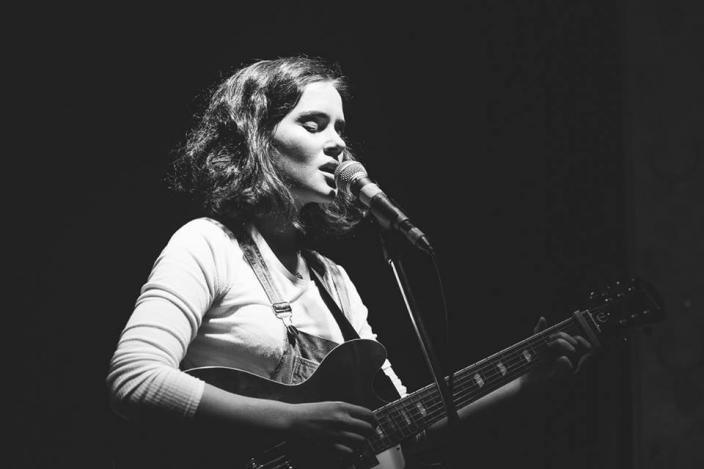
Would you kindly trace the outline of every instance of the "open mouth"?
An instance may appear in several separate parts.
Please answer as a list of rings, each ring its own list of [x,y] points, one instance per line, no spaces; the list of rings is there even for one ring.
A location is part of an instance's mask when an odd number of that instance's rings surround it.
[[[327,173],[328,172],[334,175],[334,173],[339,164],[336,160],[332,160],[328,162],[319,167],[320,170]]]
[[[323,170],[321,170],[325,178],[326,183],[331,187],[331,188],[336,189],[336,183],[334,173]]]
[[[336,189],[335,174],[335,170],[339,164],[336,160],[332,160],[319,167],[319,169],[323,174],[325,178],[326,182],[331,188]]]

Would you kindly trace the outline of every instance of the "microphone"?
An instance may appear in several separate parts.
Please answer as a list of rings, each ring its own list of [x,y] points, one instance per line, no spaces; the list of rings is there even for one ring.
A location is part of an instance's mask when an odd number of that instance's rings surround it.
[[[425,234],[411,223],[409,219],[369,177],[363,165],[356,161],[344,161],[337,166],[334,175],[335,181],[338,189],[352,197],[357,199],[368,208],[378,221],[385,228],[391,228],[403,234],[410,242],[414,246],[427,253],[432,254],[432,248]]]

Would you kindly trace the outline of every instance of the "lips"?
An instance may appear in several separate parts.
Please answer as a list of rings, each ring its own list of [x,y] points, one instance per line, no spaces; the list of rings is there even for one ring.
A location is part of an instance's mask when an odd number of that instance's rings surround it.
[[[333,176],[336,169],[339,164],[336,160],[332,160],[322,165],[319,169],[324,172],[328,172],[333,174]]]

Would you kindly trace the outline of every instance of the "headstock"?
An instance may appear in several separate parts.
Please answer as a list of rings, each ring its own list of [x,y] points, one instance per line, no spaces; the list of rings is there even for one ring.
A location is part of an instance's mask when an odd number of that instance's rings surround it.
[[[607,335],[615,335],[626,329],[650,324],[662,320],[665,314],[664,306],[659,294],[652,285],[634,276],[626,281],[616,281],[600,291],[594,291],[589,293],[589,309],[585,312],[591,321],[597,333]]]

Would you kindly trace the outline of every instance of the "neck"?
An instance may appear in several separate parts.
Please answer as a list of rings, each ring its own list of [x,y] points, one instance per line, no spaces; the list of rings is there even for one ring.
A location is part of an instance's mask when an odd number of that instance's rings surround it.
[[[280,261],[290,270],[293,272],[297,269],[298,254],[302,246],[300,232],[287,220],[272,216],[269,217],[262,217],[256,220],[255,225],[271,249]]]

